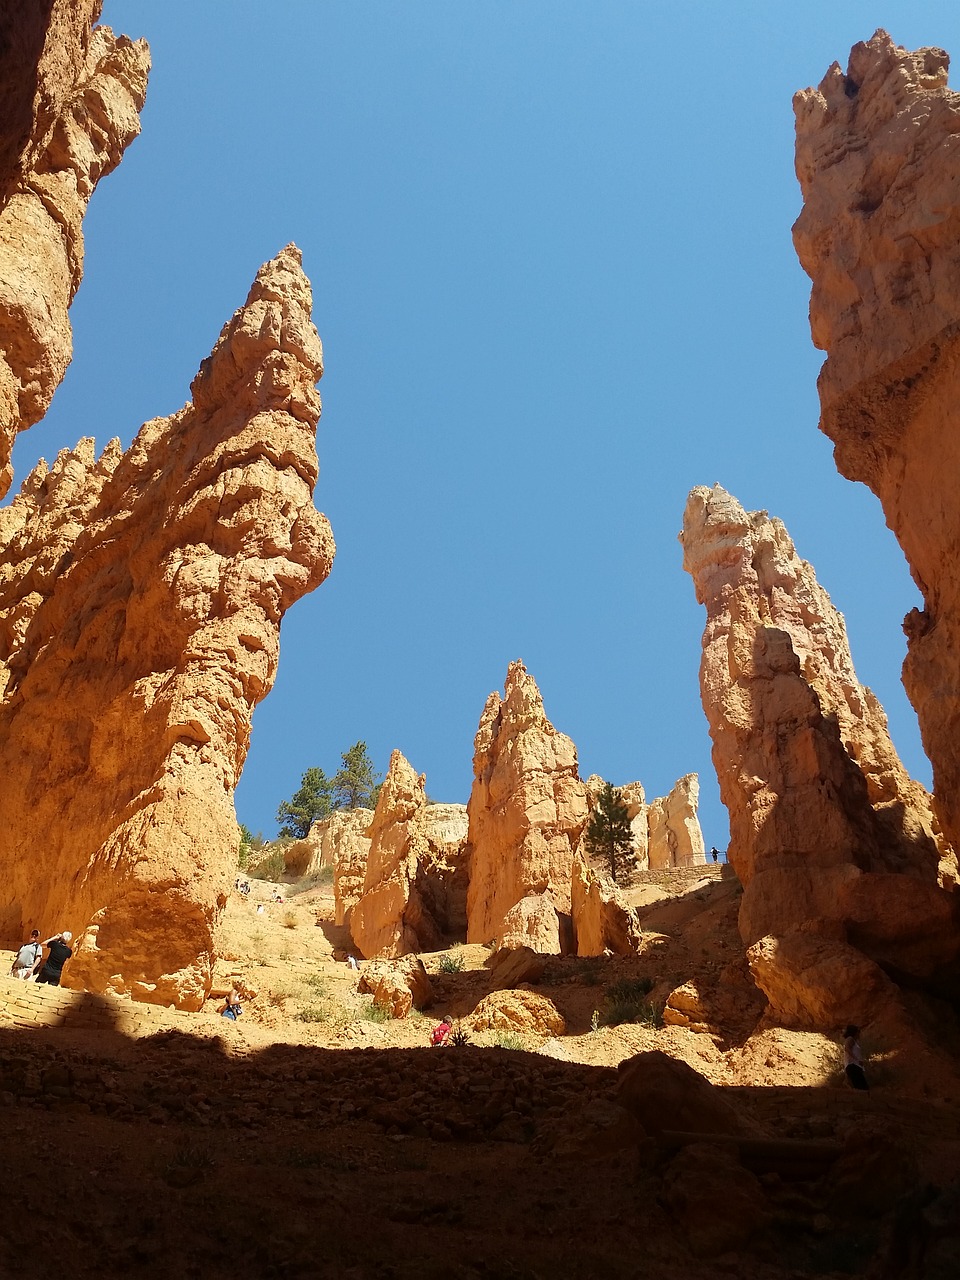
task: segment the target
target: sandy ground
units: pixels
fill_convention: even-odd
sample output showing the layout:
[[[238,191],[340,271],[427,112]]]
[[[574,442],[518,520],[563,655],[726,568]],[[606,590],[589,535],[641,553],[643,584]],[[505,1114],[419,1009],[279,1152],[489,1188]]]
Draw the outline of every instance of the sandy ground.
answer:
[[[923,1028],[944,1026],[944,1012],[916,1005],[909,1023],[874,1028],[864,1042],[875,1087],[866,1098],[844,1088],[835,1040],[763,1025],[762,1005],[748,982],[735,926],[738,888],[734,880],[635,889],[644,916],[645,948],[639,958],[554,958],[537,990],[552,1000],[567,1022],[564,1036],[473,1034],[463,1048],[430,1049],[428,1034],[442,1012],[466,1019],[490,987],[485,948],[461,946],[423,958],[436,989],[433,1007],[402,1021],[381,1021],[340,956],[348,941],[334,925],[330,890],[319,885],[256,914],[256,899],[232,895],[225,922],[225,954],[254,994],[235,1026],[209,1010],[196,1016],[196,1035],[170,1029],[138,1041],[110,1032],[0,1030],[0,1153],[6,1172],[0,1215],[0,1275],[65,1268],[74,1276],[561,1277],[849,1276],[922,1278],[960,1275],[960,1097],[953,1046],[935,1042]],[[617,1103],[617,1064],[654,1047],[682,1060],[723,1089],[753,1132],[770,1141],[828,1145],[830,1163],[801,1178],[774,1163],[745,1164],[715,1145],[670,1149],[644,1139]],[[591,1027],[612,982],[643,977],[655,1007],[679,983],[695,981],[723,1023],[720,1035],[641,1024]]]

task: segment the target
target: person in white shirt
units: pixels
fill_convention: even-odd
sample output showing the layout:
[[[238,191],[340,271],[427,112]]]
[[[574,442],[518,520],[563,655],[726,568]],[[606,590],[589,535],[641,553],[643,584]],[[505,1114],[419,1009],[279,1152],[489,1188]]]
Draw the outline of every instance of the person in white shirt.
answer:
[[[859,1040],[860,1028],[852,1024],[845,1027],[843,1048],[844,1054],[844,1071],[850,1085],[855,1089],[868,1092],[869,1087],[862,1063],[862,1052]]]

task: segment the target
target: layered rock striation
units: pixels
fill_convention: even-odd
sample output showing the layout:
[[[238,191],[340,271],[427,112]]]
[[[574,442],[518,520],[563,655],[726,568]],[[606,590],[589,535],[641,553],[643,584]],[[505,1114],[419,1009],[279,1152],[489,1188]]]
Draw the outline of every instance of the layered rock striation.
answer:
[[[890,740],[884,713],[874,696],[857,681],[842,618],[795,549],[783,524],[761,512],[749,513],[717,485],[692,490],[684,513],[684,564],[707,611],[700,678],[702,698],[713,741],[713,758],[731,825],[729,857],[744,885],[739,927],[747,945],[801,928],[819,930],[898,972],[928,977],[955,954],[954,898],[937,885],[940,850],[928,793],[907,775]]]
[[[588,816],[586,789],[578,775],[576,750],[572,741],[555,729],[546,716],[540,691],[520,661],[508,667],[503,698],[492,692],[483,711],[474,747],[474,781],[468,805],[470,878],[467,900],[467,939],[472,942],[488,942],[501,934],[506,916],[524,897],[545,895],[559,912],[569,914],[573,857]]]
[[[881,500],[886,520],[901,544],[924,603],[904,620],[909,647],[903,675],[933,768],[935,805],[946,837],[960,847],[960,740],[955,730],[960,708],[960,563],[954,551],[960,541],[960,196],[960,94],[947,88],[948,55],[939,48],[906,51],[882,31],[852,49],[846,73],[835,62],[818,87],[798,93],[794,99],[797,133],[796,167],[805,206],[794,228],[794,242],[803,267],[812,280],[810,316],[814,344],[828,354],[820,375],[821,429],[834,441],[836,462],[844,477],[865,482]]]
[[[83,269],[82,219],[96,183],[118,165],[126,147],[139,133],[150,62],[146,43],[115,36],[108,27],[93,28],[103,0],[52,0],[44,5],[24,5],[0,15],[0,497],[8,491],[12,477],[10,454],[17,433],[35,424],[45,412],[69,364],[73,344],[67,311],[81,280]]]
[[[248,749],[252,711],[272,686],[277,667],[280,623],[286,609],[327,577],[335,550],[329,524],[311,504],[318,468],[315,446],[323,352],[310,318],[311,292],[295,247],[289,246],[259,271],[245,304],[228,323],[192,385],[193,400],[173,416],[145,423],[126,454],[113,441],[96,460],[90,440],[35,469],[10,507],[0,511],[0,770],[5,792],[0,819],[0,877],[5,885],[0,931],[6,941],[30,927],[73,930],[77,952],[66,973],[69,984],[198,1009],[210,984],[218,920],[235,867],[237,829],[232,795]]]

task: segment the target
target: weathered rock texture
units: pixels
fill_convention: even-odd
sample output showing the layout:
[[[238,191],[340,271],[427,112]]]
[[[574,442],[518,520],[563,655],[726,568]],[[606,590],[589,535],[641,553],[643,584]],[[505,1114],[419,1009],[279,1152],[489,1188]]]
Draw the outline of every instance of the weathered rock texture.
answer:
[[[637,870],[646,870],[648,866],[648,819],[644,788],[638,780],[617,787],[622,801],[626,805],[633,839],[633,852]],[[606,781],[598,775],[591,775],[585,784],[589,808],[593,810]],[[606,859],[594,859],[585,848],[583,840],[578,853],[590,864],[596,863],[596,869],[604,875],[610,870]]]
[[[566,1029],[565,1021],[553,1003],[546,997],[538,993],[523,989],[509,989],[492,993],[484,998],[465,1022],[472,1031],[479,1032],[489,1030],[514,1031],[547,1037],[563,1035]]]
[[[523,898],[507,912],[498,934],[494,940],[499,950],[529,949],[539,955],[558,955],[562,952],[560,918],[552,900],[545,894],[533,894]]]
[[[358,984],[358,992],[372,994],[374,1006],[388,1011],[393,1018],[401,1019],[407,1017],[413,1008],[421,1009],[433,1001],[433,988],[422,962],[417,956],[409,955],[393,963],[383,960],[372,961],[364,965]]]
[[[82,219],[96,183],[118,164],[128,143],[140,132],[139,116],[145,97],[150,54],[144,42],[115,37],[108,27],[91,28],[102,7],[101,0],[49,0],[45,3],[6,5],[0,15],[0,497],[8,491],[11,480],[10,454],[16,434],[40,420],[68,366],[73,345],[67,311],[80,283],[83,269]]]
[[[463,841],[465,822],[463,806],[427,806],[423,775],[418,775],[398,750],[394,752],[367,835],[370,841],[362,893],[350,912],[349,923],[352,939],[363,956],[395,957],[419,951],[440,949],[451,932],[462,932],[466,891]]]
[[[713,758],[731,824],[730,859],[745,887],[739,926],[748,946],[769,934],[778,938],[814,920],[842,926],[849,941],[873,959],[918,976],[928,976],[955,953],[956,939],[951,936],[954,899],[937,885],[939,852],[928,794],[907,775],[892,745],[880,703],[856,679],[843,620],[817,582],[811,566],[799,558],[783,524],[762,513],[748,513],[718,486],[692,490],[683,519],[684,567],[693,575],[698,599],[708,609],[701,667],[701,693],[713,740]]]
[[[359,808],[352,810],[342,809],[314,822],[305,838],[285,845],[283,851],[286,873],[296,876],[314,876],[327,866],[338,870],[342,865],[348,878],[360,874],[354,899],[360,895],[369,845],[366,833],[373,816],[373,810]]]
[[[936,806],[946,837],[960,848],[960,588],[960,348],[960,94],[947,88],[948,55],[935,47],[908,53],[882,31],[852,49],[846,75],[834,63],[819,87],[796,94],[797,170],[805,204],[793,232],[801,263],[813,280],[810,313],[814,344],[829,353],[820,376],[821,428],[834,442],[836,463],[844,476],[865,482],[880,498],[887,522],[901,544],[925,603],[907,617],[908,654],[903,675],[933,768]]]
[[[694,772],[679,779],[667,796],[655,799],[647,806],[648,840],[648,865],[651,870],[692,866],[705,863],[704,843],[697,813],[699,798],[699,778]]]
[[[313,507],[322,348],[310,318],[311,292],[292,245],[259,270],[246,303],[227,324],[192,385],[193,401],[173,416],[146,423],[125,455],[113,441],[95,461],[91,440],[61,454],[49,472],[41,462],[0,517],[0,873],[4,885],[0,929],[5,940],[32,926],[72,929],[79,943],[65,978],[72,985],[198,1008],[210,983],[217,923],[237,858],[233,791],[248,749],[252,710],[271,688],[276,672],[281,617],[294,601],[325,579],[335,550],[328,523]]]
[[[475,740],[474,781],[468,806],[470,879],[467,901],[468,941],[487,942],[499,935],[508,911],[527,895],[547,895],[559,912],[569,913],[572,860],[587,818],[586,788],[578,777],[576,750],[572,741],[555,729],[546,716],[540,691],[519,660],[509,665],[503,698],[492,692],[486,703]]]
[[[636,911],[627,905],[616,885],[578,859],[574,863],[571,889],[573,929],[578,956],[602,955],[608,951],[618,954],[639,954],[642,943],[642,934]]]

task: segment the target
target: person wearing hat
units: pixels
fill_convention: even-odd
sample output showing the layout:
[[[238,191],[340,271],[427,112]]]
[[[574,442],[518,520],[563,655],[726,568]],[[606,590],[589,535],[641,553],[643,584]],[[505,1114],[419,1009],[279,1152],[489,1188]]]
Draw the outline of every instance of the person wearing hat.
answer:
[[[49,954],[38,974],[36,980],[39,985],[43,983],[56,986],[60,984],[64,964],[72,957],[73,952],[70,946],[72,934],[69,930],[61,933],[45,941],[42,945],[49,948]]]
[[[21,980],[28,981],[33,981],[42,958],[42,946],[39,940],[39,931],[35,929],[31,931],[29,942],[24,943],[17,952],[10,971],[13,976]]]

